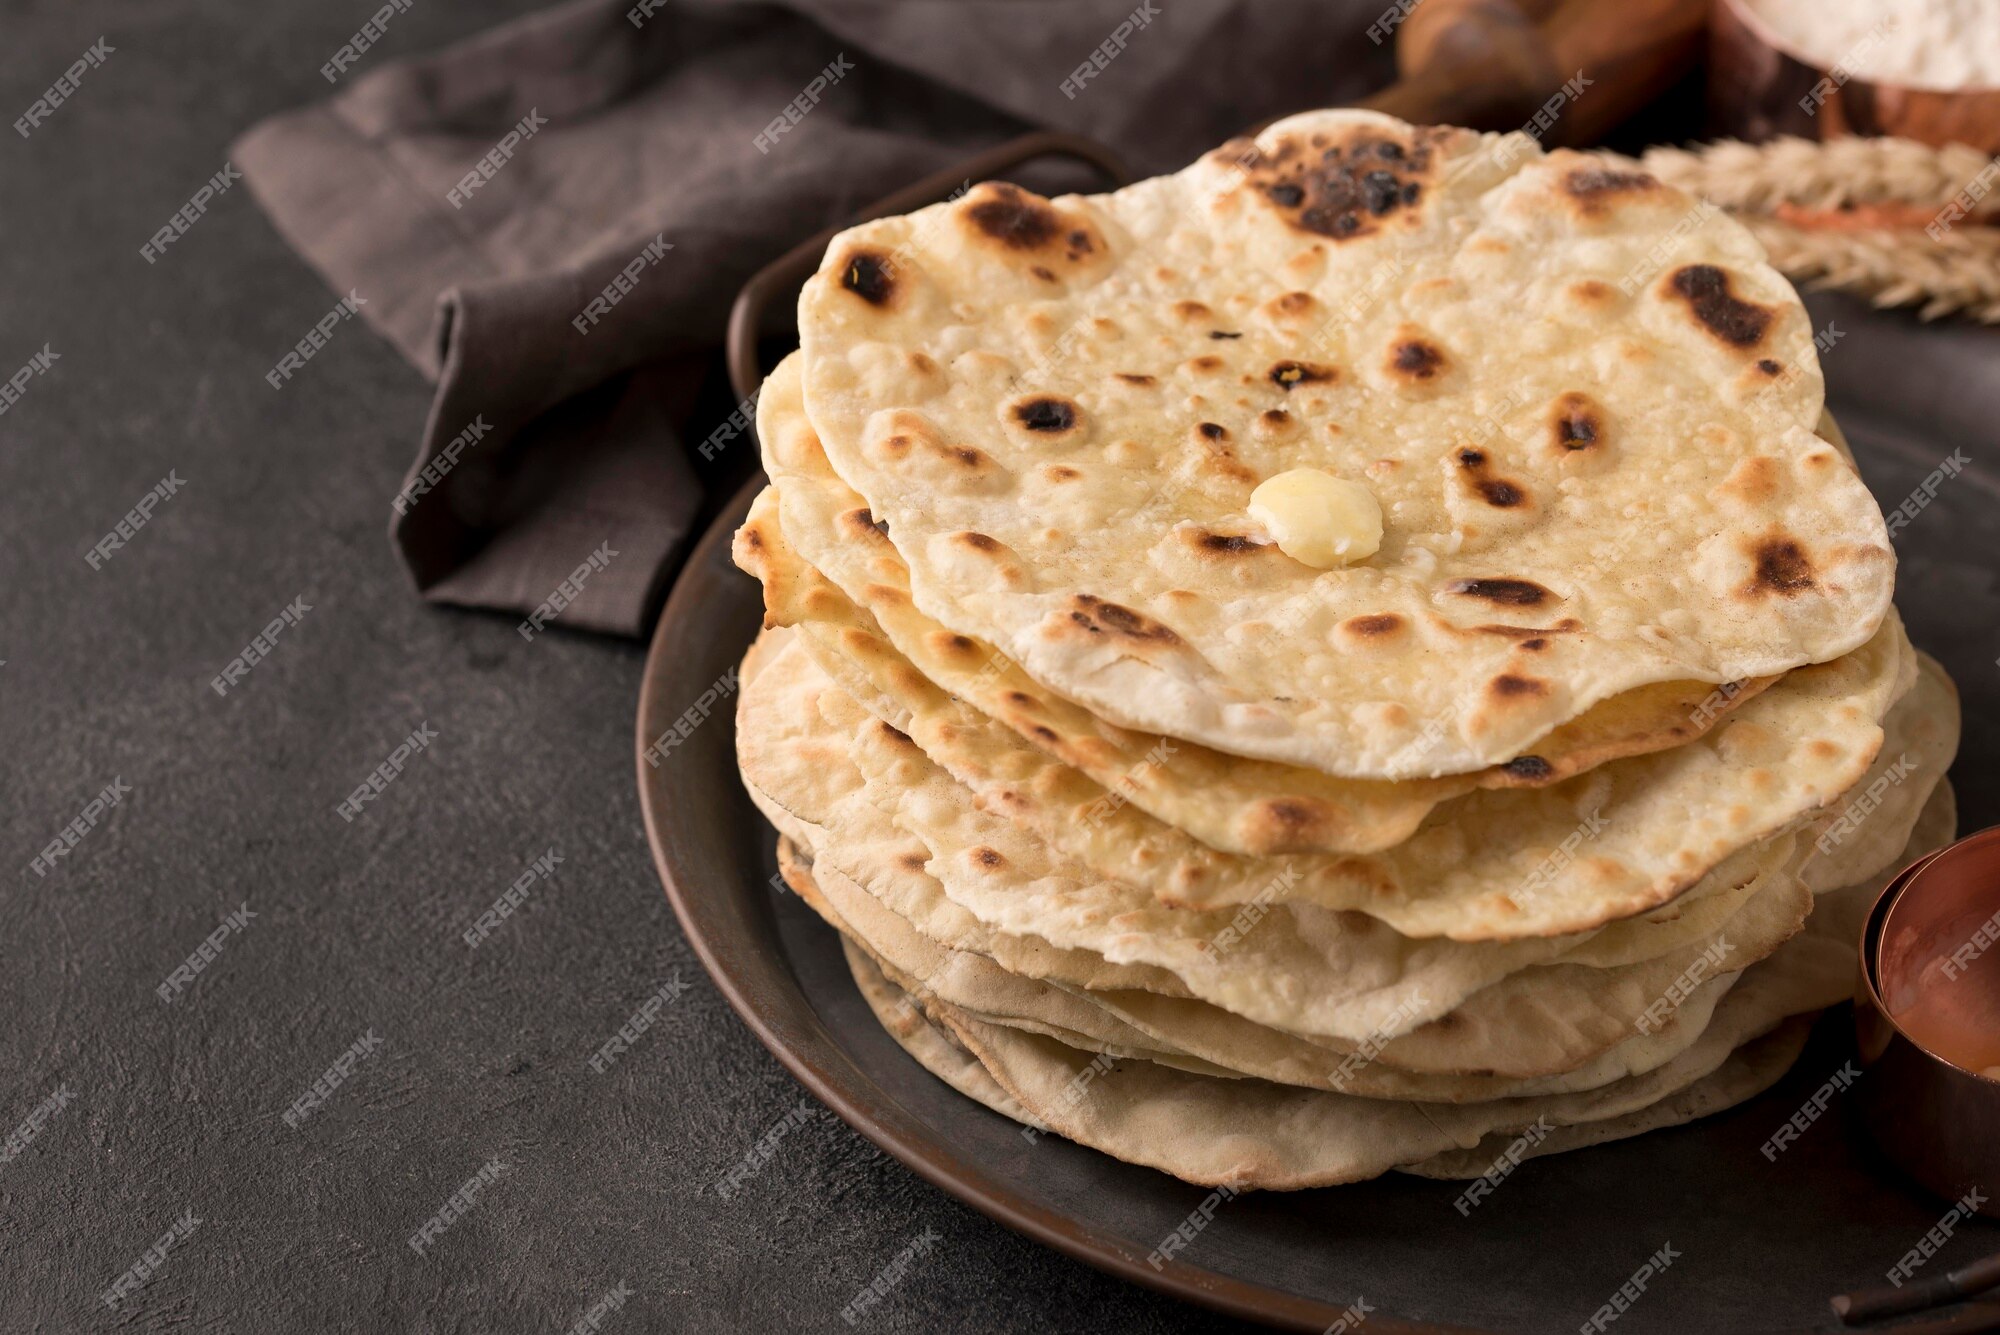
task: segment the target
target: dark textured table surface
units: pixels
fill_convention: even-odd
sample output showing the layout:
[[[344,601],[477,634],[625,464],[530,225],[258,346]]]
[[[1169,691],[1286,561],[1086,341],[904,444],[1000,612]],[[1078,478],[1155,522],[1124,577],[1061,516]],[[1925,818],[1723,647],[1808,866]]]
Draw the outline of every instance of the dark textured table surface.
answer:
[[[802,1091],[726,1008],[679,935],[650,862],[633,784],[632,732],[641,647],[557,632],[526,643],[507,617],[429,609],[411,594],[385,540],[388,498],[409,462],[429,388],[381,339],[350,323],[280,392],[263,375],[333,301],[237,186],[152,265],[139,249],[224,162],[231,138],[265,114],[327,95],[319,68],[373,8],[156,0],[146,5],[13,5],[5,18],[0,105],[10,123],[102,36],[113,50],[30,137],[0,136],[0,382],[46,347],[57,356],[0,415],[0,844],[0,1139],[26,1132],[0,1151],[0,1331],[566,1331],[610,1294],[630,1292],[600,1323],[609,1332],[845,1329],[839,1309],[925,1229],[940,1241],[864,1324],[886,1331],[1204,1331],[1224,1324],[1032,1245],[932,1189],[824,1113],[801,1116],[746,1188],[724,1199],[713,1185],[802,1106]],[[422,0],[397,18],[370,62],[436,47],[537,3]],[[422,725],[437,739],[349,823],[334,808]],[[460,936],[549,850],[562,865],[475,949]],[[309,607],[225,697],[209,683],[265,626],[297,603]],[[1975,610],[1956,658],[1984,664],[1993,590],[1976,580],[1953,595]],[[601,1075],[589,1058],[663,988],[674,998]],[[166,477],[179,479],[140,529],[93,565],[85,555]],[[420,1254],[408,1242],[490,1163],[503,1168]],[[32,862],[113,783],[130,790],[41,871]],[[124,1275],[145,1280],[113,1309],[102,1298]],[[334,1070],[296,1128],[283,1115]]]
[[[383,534],[429,398],[426,383],[365,326],[349,324],[279,393],[262,377],[333,301],[237,185],[153,265],[139,249],[225,160],[231,138],[263,115],[327,95],[319,68],[375,6],[270,7],[239,0],[157,0],[154,4],[10,6],[0,96],[10,124],[102,35],[113,50],[31,136],[0,139],[0,381],[46,346],[59,357],[0,417],[0,842],[8,858],[0,915],[0,1138],[57,1096],[26,1148],[0,1166],[0,1330],[565,1331],[623,1281],[632,1295],[603,1318],[604,1331],[846,1329],[837,1312],[912,1237],[933,1228],[943,1241],[866,1323],[875,1330],[1200,1330],[1212,1319],[1037,1247],[943,1196],[824,1114],[798,1125],[747,1189],[724,1201],[712,1186],[801,1101],[801,1090],[728,1011],[683,943],[648,856],[633,784],[632,732],[641,647],[557,632],[525,643],[509,618],[426,608],[408,589]],[[534,5],[426,0],[398,16],[369,62],[439,46]],[[334,807],[425,722],[438,738],[351,824]],[[563,864],[476,950],[460,935],[550,848]],[[677,977],[688,985],[625,1055],[595,1075],[586,1062],[650,995]],[[208,683],[296,598],[311,608],[225,697]],[[45,876],[28,865],[114,779],[131,789]],[[506,1168],[421,1257],[406,1243],[484,1163]],[[281,1115],[369,1032],[380,1042],[295,1130]],[[99,1297],[188,1215],[199,1221],[114,1313]],[[84,555],[170,472],[181,484],[94,570]],[[171,1003],[155,991],[242,907],[253,913]]]

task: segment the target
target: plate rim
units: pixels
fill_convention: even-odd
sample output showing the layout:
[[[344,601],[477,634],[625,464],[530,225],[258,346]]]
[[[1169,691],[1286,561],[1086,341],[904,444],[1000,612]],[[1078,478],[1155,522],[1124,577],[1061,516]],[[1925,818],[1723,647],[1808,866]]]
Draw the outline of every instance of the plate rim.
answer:
[[[726,545],[767,479],[759,471],[728,501],[691,550],[655,625],[646,655],[636,709],[634,759],[640,807],[652,860],[678,924],[710,979],[738,1017],[791,1075],[854,1130],[938,1189],[1023,1236],[1117,1277],[1229,1316],[1294,1330],[1322,1331],[1346,1309],[1174,1259],[1158,1270],[1080,1221],[1021,1197],[897,1110],[869,1098],[871,1089],[891,1105],[894,1100],[842,1053],[824,1024],[816,1021],[794,1035],[752,994],[747,978],[724,962],[711,926],[682,884],[692,870],[681,867],[666,834],[671,815],[645,751],[673,717],[660,689],[674,642],[697,624],[690,610],[710,599],[719,584],[710,574],[718,547]],[[1386,1335],[1482,1335],[1473,1327],[1424,1323],[1371,1309],[1367,1320]],[[817,1014],[781,954],[752,955],[748,968],[761,969],[808,1014]],[[835,1061],[846,1061],[860,1087],[832,1068]]]

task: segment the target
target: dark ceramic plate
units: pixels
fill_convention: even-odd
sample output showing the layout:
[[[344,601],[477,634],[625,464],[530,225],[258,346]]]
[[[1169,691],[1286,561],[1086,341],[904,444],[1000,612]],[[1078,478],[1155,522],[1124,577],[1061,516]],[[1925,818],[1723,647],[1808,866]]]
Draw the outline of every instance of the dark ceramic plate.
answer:
[[[1252,1194],[1227,1203],[1177,1259],[1156,1271],[1146,1257],[1209,1193],[1052,1137],[1028,1145],[1015,1126],[931,1078],[884,1035],[851,984],[835,935],[792,895],[774,887],[773,833],[739,788],[733,756],[732,697],[719,691],[713,714],[655,768],[640,759],[638,781],[656,863],[683,928],[718,986],[755,1034],[841,1118],[928,1180],[1018,1231],[1107,1270],[1223,1311],[1294,1329],[1323,1330],[1357,1299],[1368,1303],[1371,1332],[1578,1329],[1663,1245],[1679,1256],[1614,1323],[1615,1333],[1835,1329],[1828,1296],[1876,1284],[1945,1212],[1871,1150],[1839,1099],[1773,1162],[1759,1148],[1851,1054],[1846,1008],[1826,1017],[1794,1072],[1762,1098],[1693,1125],[1524,1164],[1466,1218],[1453,1205],[1463,1186],[1392,1175],[1374,1182],[1308,1192]],[[1927,330],[1841,301],[1812,302],[1844,335],[1825,357],[1836,384],[1867,377],[1875,390],[1833,404],[1886,511],[1900,505],[1956,447],[1973,461],[1898,533],[1900,604],[1914,640],[1942,660],[1960,684],[1966,708],[1965,741],[1955,770],[1965,830],[2000,821],[1993,784],[2000,754],[1994,707],[2000,688],[2000,494],[1988,424],[2000,419],[2000,345],[1979,330]],[[738,662],[762,615],[756,583],[728,563],[728,537],[750,500],[746,491],[698,547],[662,615],[646,670],[637,723],[642,752]],[[1961,1224],[1925,1274],[2000,1248],[2000,1223]]]

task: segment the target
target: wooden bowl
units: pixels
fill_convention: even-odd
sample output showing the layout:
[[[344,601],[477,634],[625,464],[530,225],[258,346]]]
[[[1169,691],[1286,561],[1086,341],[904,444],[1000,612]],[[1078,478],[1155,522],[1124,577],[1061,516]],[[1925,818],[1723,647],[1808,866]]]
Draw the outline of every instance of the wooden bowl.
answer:
[[[1782,134],[1822,140],[1843,135],[1897,136],[1936,146],[1962,142],[1990,154],[2000,154],[2000,87],[1944,91],[1907,88],[1838,75],[1789,49],[1744,0],[1715,0],[1710,29],[1709,109],[1713,133],[1759,142]]]

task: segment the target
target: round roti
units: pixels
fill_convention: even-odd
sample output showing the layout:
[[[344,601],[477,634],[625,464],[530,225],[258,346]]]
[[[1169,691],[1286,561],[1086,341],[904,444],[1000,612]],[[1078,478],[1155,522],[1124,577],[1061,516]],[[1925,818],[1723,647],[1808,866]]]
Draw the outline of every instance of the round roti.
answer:
[[[1347,777],[1406,779],[1465,772],[1505,761],[1597,702],[1653,682],[1742,680],[1833,659],[1867,642],[1887,613],[1895,564],[1878,507],[1842,453],[1815,435],[1824,396],[1808,318],[1796,294],[1739,224],[1618,161],[1541,149],[1527,138],[1412,126],[1368,112],[1330,111],[1289,118],[1186,169],[1109,195],[1045,200],[1009,185],[981,184],[954,202],[843,232],[800,298],[806,408],[835,469],[862,497],[908,567],[916,607],[951,630],[989,641],[1050,688],[1119,724]],[[1257,483],[1302,466],[1366,484],[1385,516],[1381,550],[1352,566],[1319,571],[1288,557],[1247,513]]]

